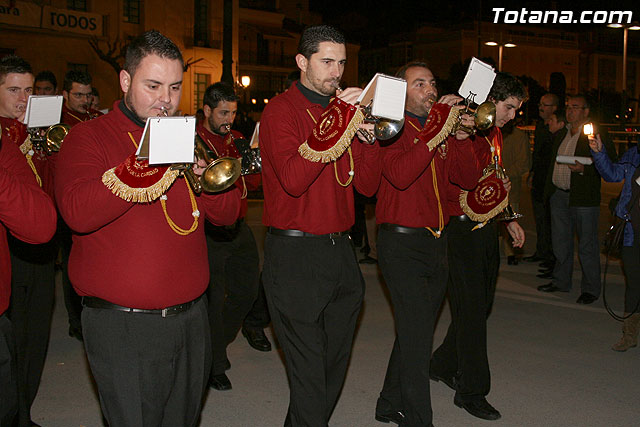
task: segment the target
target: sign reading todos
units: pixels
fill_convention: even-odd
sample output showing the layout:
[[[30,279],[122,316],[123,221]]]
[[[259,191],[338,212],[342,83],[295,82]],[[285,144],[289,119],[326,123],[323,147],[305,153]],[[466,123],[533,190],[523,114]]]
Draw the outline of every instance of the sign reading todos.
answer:
[[[62,9],[58,9],[48,6],[43,7],[42,27],[63,31],[101,36],[103,34],[102,25],[102,15],[91,13]]]

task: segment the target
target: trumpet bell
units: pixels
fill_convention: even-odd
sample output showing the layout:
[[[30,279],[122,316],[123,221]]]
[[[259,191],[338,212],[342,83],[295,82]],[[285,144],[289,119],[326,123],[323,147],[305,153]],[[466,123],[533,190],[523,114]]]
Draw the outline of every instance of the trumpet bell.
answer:
[[[207,192],[220,192],[225,190],[234,184],[236,180],[240,177],[242,169],[241,163],[239,159],[228,157],[221,157],[210,163],[202,174],[201,179],[202,189]]]
[[[397,121],[385,119],[381,119],[377,120],[374,126],[374,133],[375,137],[379,140],[386,140],[390,139],[394,137],[401,131],[404,124],[404,118]]]
[[[48,128],[45,134],[47,148],[52,152],[58,152],[64,139],[70,131],[70,126],[61,122],[60,124],[55,124]]]
[[[480,130],[485,130],[491,128],[495,124],[496,116],[496,108],[494,102],[487,101],[479,105],[474,114],[474,119],[475,127]]]

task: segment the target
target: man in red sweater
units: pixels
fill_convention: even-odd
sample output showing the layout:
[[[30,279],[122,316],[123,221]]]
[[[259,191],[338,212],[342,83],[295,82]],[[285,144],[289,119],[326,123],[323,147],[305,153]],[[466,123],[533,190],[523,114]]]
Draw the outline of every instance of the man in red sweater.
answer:
[[[258,293],[259,265],[259,255],[254,235],[244,220],[248,207],[246,196],[248,190],[257,190],[260,182],[260,174],[240,176],[235,185],[242,193],[241,208],[236,222],[229,226],[219,226],[206,222],[205,227],[209,259],[210,277],[208,290],[209,314],[213,351],[213,362],[209,385],[216,390],[231,390],[231,383],[225,373],[230,367],[225,348],[235,339],[245,317],[253,305]],[[205,119],[197,128],[197,133],[208,146],[219,157],[242,158],[235,144],[236,140],[244,138],[239,131],[229,131],[236,117],[238,97],[231,86],[223,82],[219,82],[208,87],[204,93],[203,108]]]
[[[93,94],[91,85],[92,79],[88,73],[75,70],[71,70],[66,73],[63,84],[63,96],[65,101],[62,108],[61,122],[71,127],[84,122],[103,115],[101,112],[91,108]],[[60,219],[57,236],[62,253],[62,277],[65,306],[67,310],[69,327],[68,332],[70,336],[82,341],[81,313],[82,309],[81,299],[73,289],[69,278],[68,265],[72,242],[71,229]]]
[[[55,276],[54,264],[57,253],[57,247],[54,241],[43,244],[32,244],[10,236],[8,240],[11,255],[12,271],[12,298],[8,313],[14,327],[17,356],[15,360],[18,372],[20,408],[19,409],[18,426],[31,426],[30,409],[38,390],[47,352],[54,298]],[[28,98],[32,91],[34,78],[29,63],[16,56],[8,56],[0,60],[0,79],[2,83],[0,93],[0,124],[3,134],[4,145],[13,144],[24,153],[23,161],[31,171],[31,175],[48,194],[53,198],[52,159],[42,151],[35,150],[27,137],[27,129],[23,122]]]
[[[300,146],[307,141],[330,102],[354,104],[362,90],[355,87],[337,91],[346,61],[345,37],[334,28],[325,25],[306,28],[300,40],[296,62],[301,71],[300,78],[284,93],[275,97],[267,104],[262,117],[260,131],[264,201],[263,223],[269,227],[266,239],[263,281],[275,330],[284,353],[290,387],[290,403],[285,426],[326,426],[336,403],[346,372],[357,318],[363,298],[364,284],[348,232],[354,222],[353,183],[360,193],[371,196],[379,183],[378,146],[366,146],[358,141],[351,143],[351,149],[331,163],[311,162],[299,153]]]
[[[65,101],[62,110],[61,122],[73,127],[75,125],[102,115],[101,112],[91,108],[93,99],[92,82],[91,76],[85,72],[74,70],[70,70],[65,75],[62,94]]]
[[[2,130],[0,140],[0,345],[0,426],[12,425],[18,409],[19,398],[15,346],[14,328],[7,314],[11,295],[11,263],[7,239],[7,229],[16,239],[33,244],[43,243],[50,240],[55,232],[56,220],[56,212],[51,198],[40,189],[22,154],[11,139],[11,135]],[[7,74],[0,72],[5,77],[0,77],[0,92],[6,91]],[[5,107],[0,94],[0,104]]]
[[[450,181],[466,189],[474,188],[479,177],[476,159],[466,132],[458,131],[455,137],[450,136],[435,148],[430,148],[421,138],[430,111],[437,98],[436,80],[425,62],[411,62],[402,67],[395,75],[407,81],[405,123],[401,134],[392,144],[382,149],[382,177],[377,196],[376,219],[380,226],[378,241],[379,263],[392,298],[397,335],[391,355],[383,388],[376,407],[376,420],[411,426],[430,426],[432,421],[428,372],[436,318],[444,296],[448,275],[448,265],[446,255],[447,233],[450,211],[447,201]],[[451,106],[463,99],[454,95],[446,95],[438,101]],[[473,120],[465,118],[465,125],[473,125]]]
[[[498,420],[502,415],[485,399],[490,389],[490,376],[487,352],[487,332],[486,321],[490,313],[494,297],[499,266],[498,229],[499,222],[492,218],[485,223],[479,223],[472,220],[464,213],[460,203],[460,187],[452,183],[448,198],[450,219],[448,234],[449,283],[448,290],[452,316],[452,321],[444,341],[434,353],[431,361],[430,376],[436,381],[442,381],[456,391],[454,403],[476,417],[489,420]],[[496,154],[501,165],[502,137],[500,128],[515,117],[516,112],[527,99],[527,90],[517,78],[507,73],[497,73],[488,98],[496,107],[495,126],[484,132],[474,134],[472,146],[481,170],[493,163]],[[526,235],[516,220],[506,222],[506,227],[513,240],[513,247],[522,247]],[[504,179],[505,191],[509,192],[510,182]]]
[[[148,166],[135,160],[136,147],[140,142],[146,119],[167,113],[172,116],[178,108],[183,78],[183,58],[176,45],[157,31],[148,31],[131,41],[119,80],[125,98],[117,103],[108,115],[74,126],[63,145],[56,174],[56,195],[60,213],[74,233],[69,268],[71,282],[83,301],[82,323],[86,353],[98,388],[103,413],[109,424],[115,426],[165,425],[178,426],[193,426],[197,424],[211,364],[211,343],[205,294],[209,276],[203,218],[220,225],[231,224],[237,219],[240,206],[239,190],[234,189],[218,195],[195,195],[184,179],[178,178],[157,198],[145,203],[128,202],[125,195],[118,196],[104,184],[111,173],[119,174],[127,183],[137,183],[130,191],[141,191],[162,168]],[[168,171],[155,184],[165,182]],[[126,192],[124,183],[119,189]]]

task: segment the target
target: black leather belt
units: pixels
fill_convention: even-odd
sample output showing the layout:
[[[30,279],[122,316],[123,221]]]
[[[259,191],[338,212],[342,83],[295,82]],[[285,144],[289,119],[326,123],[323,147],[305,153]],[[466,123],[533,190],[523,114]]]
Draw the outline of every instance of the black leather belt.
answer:
[[[280,236],[297,237],[329,238],[331,239],[340,237],[349,236],[349,231],[336,232],[327,234],[315,234],[304,232],[300,230],[290,229],[280,229],[273,227],[269,227],[267,231],[271,234]]]
[[[404,234],[424,234],[431,235],[427,228],[421,227],[406,227],[394,224],[388,223],[382,223],[380,227],[385,230]]]
[[[557,188],[555,189],[561,191],[565,193],[569,193],[570,191],[571,190],[567,190],[557,187],[558,186],[554,187]]]
[[[475,221],[470,218],[465,214],[458,216],[451,216],[450,219],[456,219],[461,222],[467,222],[480,223],[477,221]],[[485,222],[488,224],[492,223],[496,218],[497,217],[494,217]]]
[[[93,308],[114,310],[128,312],[132,313],[153,314],[161,315],[163,318],[166,317],[176,315],[189,309],[203,297],[201,296],[191,301],[162,309],[143,309],[131,308],[114,304],[97,297],[84,296],[82,299],[83,306]]]

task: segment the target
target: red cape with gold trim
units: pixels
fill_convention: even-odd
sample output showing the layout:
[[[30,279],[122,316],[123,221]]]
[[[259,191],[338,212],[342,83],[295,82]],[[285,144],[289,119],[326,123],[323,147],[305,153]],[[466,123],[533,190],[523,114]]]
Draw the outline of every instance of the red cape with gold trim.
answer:
[[[426,143],[430,151],[432,150],[445,140],[451,133],[459,121],[459,110],[443,103],[435,103],[431,108],[427,119],[425,125],[421,131],[416,137],[419,141]]]
[[[475,189],[471,191],[462,191],[459,198],[460,204],[464,213],[471,219],[478,222],[484,222],[494,217],[504,210],[508,204],[508,194],[501,179],[498,178],[493,170],[480,179]]]
[[[302,157],[313,162],[320,162],[325,163],[337,160],[350,145],[353,138],[357,131],[359,126],[364,120],[364,115],[360,109],[335,97],[331,101],[325,111],[323,112],[307,140],[300,146],[298,150]]]
[[[170,166],[149,166],[148,160],[137,160],[135,154],[131,154],[119,165],[106,171],[102,177],[102,182],[117,196],[127,201],[142,203],[154,201],[168,190],[180,173],[178,170],[171,170]]]

